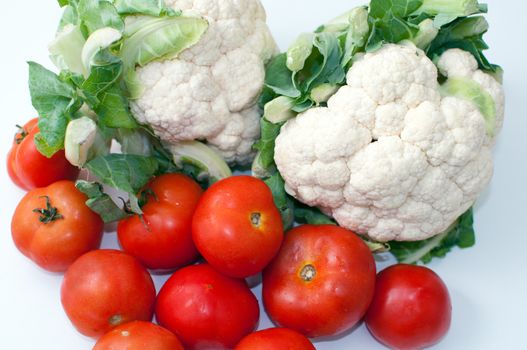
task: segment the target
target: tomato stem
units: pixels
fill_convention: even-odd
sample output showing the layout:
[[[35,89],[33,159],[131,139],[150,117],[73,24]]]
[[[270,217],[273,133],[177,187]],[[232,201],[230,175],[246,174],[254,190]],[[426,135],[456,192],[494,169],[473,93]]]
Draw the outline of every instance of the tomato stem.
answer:
[[[305,266],[304,266],[300,272],[300,276],[305,282],[309,282],[313,280],[315,277],[317,273],[317,272],[314,266],[310,264],[309,264]]]
[[[251,214],[251,222],[257,229],[260,226],[261,222],[261,213],[256,213],[258,212]]]
[[[18,132],[16,133],[14,138],[16,143],[16,144],[20,144],[25,138],[29,134],[27,130],[23,127],[17,124],[16,127],[18,128]]]
[[[52,206],[50,200],[49,196],[42,196],[39,198],[45,198],[46,203],[46,207],[44,208],[39,208],[33,209],[33,212],[40,214],[39,221],[45,224],[47,224],[59,219],[63,219],[64,217],[59,213],[57,208]]]

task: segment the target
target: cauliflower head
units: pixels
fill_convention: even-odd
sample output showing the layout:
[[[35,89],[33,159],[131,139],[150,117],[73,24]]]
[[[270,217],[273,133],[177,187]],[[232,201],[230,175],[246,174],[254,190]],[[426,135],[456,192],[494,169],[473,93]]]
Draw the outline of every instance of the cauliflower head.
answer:
[[[175,59],[153,62],[137,69],[137,75],[144,88],[144,93],[131,104],[132,113],[140,123],[150,125],[158,137],[169,144],[174,144],[182,141],[199,140],[205,141],[216,150],[230,163],[248,163],[253,157],[252,145],[259,136],[259,120],[260,114],[256,103],[263,86],[265,75],[264,65],[277,51],[277,47],[266,23],[266,14],[259,0],[166,0],[165,4],[172,8],[182,10],[184,15],[204,17],[208,22],[208,29],[197,44],[183,52]]]
[[[320,208],[324,213],[331,216],[342,226],[381,242],[422,240],[443,232],[462,214],[473,205],[478,195],[490,181],[493,171],[491,149],[496,135],[503,122],[504,106],[504,94],[501,84],[490,75],[478,69],[478,64],[471,54],[458,49],[448,50],[440,57],[436,67],[423,51],[411,45],[387,44],[377,51],[365,54],[347,72],[347,84],[328,100],[327,107],[312,108],[285,123],[276,141],[275,161],[288,193],[307,205]],[[438,69],[448,80],[441,86],[438,82]]]

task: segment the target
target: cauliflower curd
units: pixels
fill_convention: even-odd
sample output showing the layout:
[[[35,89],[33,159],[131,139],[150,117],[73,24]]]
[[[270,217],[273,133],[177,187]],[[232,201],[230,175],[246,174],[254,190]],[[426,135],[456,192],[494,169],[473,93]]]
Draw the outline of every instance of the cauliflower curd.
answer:
[[[197,44],[183,52],[175,59],[153,62],[137,70],[138,77],[145,90],[142,96],[132,102],[131,106],[134,116],[140,123],[150,125],[158,136],[167,143],[172,144],[182,141],[201,140],[207,141],[208,145],[217,150],[229,163],[249,163],[253,156],[252,145],[259,136],[259,123],[260,113],[256,103],[263,86],[265,75],[264,65],[277,51],[277,47],[266,24],[266,14],[259,0],[165,0],[166,5],[183,11],[183,15],[200,16],[207,20],[209,25],[207,30]]]
[[[381,242],[423,240],[446,230],[456,219],[473,205],[478,195],[490,181],[493,170],[491,151],[495,136],[502,126],[504,110],[504,95],[502,87],[492,76],[478,69],[478,64],[471,54],[458,49],[448,50],[440,57],[437,68],[422,50],[411,45],[386,44],[376,52],[366,54],[354,63],[347,74],[347,84],[328,100],[327,107],[312,108],[285,123],[276,141],[275,161],[288,193],[307,205],[317,207],[334,218],[342,226]],[[484,105],[492,111],[485,111],[481,105],[438,84],[438,69],[448,80],[444,85],[462,78],[487,97]]]

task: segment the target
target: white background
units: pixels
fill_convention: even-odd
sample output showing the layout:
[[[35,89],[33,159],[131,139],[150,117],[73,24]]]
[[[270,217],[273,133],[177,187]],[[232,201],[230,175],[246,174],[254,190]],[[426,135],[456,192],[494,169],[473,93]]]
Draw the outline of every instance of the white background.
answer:
[[[505,84],[507,99],[506,122],[495,150],[495,175],[491,185],[483,194],[476,207],[477,247],[464,251],[456,250],[445,259],[434,261],[430,266],[444,279],[450,290],[453,303],[453,322],[449,335],[434,349],[517,349],[525,346],[525,321],[527,313],[527,252],[526,220],[527,214],[527,114],[527,70],[526,39],[523,35],[525,24],[523,1],[517,0],[488,0],[490,10],[489,21],[492,27],[486,38],[492,49],[488,54],[491,61],[501,64],[506,71]],[[0,330],[1,348],[21,350],[32,349],[90,349],[93,341],[76,333],[61,308],[59,295],[61,276],[47,273],[37,268],[14,248],[10,235],[10,220],[15,207],[24,193],[12,185],[6,173],[5,158],[17,125],[36,116],[30,102],[27,86],[27,60],[35,60],[51,68],[46,47],[53,36],[60,14],[55,0],[10,1],[0,14],[0,115],[0,148],[3,159],[0,165],[1,202],[0,219]],[[366,1],[322,0],[262,0],[268,11],[270,26],[281,48],[285,49],[298,33],[311,30],[342,12]],[[373,340],[363,326],[350,335],[335,341],[317,342],[316,347],[321,350],[340,349],[385,349]],[[106,233],[103,247],[116,247],[116,234]],[[270,327],[270,322],[262,316],[261,328]],[[154,277],[159,289],[166,277]]]

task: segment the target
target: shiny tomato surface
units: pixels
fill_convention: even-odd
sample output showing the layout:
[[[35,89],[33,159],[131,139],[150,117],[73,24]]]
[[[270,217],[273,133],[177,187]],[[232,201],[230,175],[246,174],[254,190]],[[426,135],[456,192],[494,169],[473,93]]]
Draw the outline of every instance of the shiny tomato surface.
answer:
[[[97,338],[119,325],[136,320],[151,321],[153,314],[156,291],[150,275],[137,259],[123,252],[115,250],[97,250],[88,253],[79,258],[66,272],[61,288],[61,299],[63,307],[70,320],[80,333],[90,337]]]
[[[116,327],[100,338],[95,345],[92,350],[185,350],[176,336],[172,333],[164,328],[150,322],[140,321],[134,321]]]
[[[393,349],[408,350],[414,350],[426,348],[440,341],[448,331],[451,321],[451,303],[448,291],[446,286],[437,274],[426,267],[400,264],[385,269],[378,274],[374,297],[365,319],[368,329],[380,342]]]
[[[352,232],[333,225],[304,225],[293,229],[287,233],[279,254],[265,270],[263,276],[263,299],[265,307],[271,319],[280,326],[295,330],[311,338],[338,335],[352,328],[363,317],[373,297],[376,267],[372,254],[364,242]]]
[[[312,350],[316,350],[312,343],[303,335],[295,331],[285,328],[273,328],[269,329],[258,331],[251,334],[246,337],[236,346],[234,350]]]
[[[244,280],[231,278],[221,274],[207,264],[202,264],[185,267],[175,272],[160,290],[156,305],[156,319],[160,324],[174,333],[182,342],[187,350],[224,350],[231,349],[244,337],[250,333],[256,328],[259,317],[258,301],[249,288]]]
[[[190,264],[198,258],[199,254],[192,239],[191,225],[194,212],[202,193],[200,186],[193,179],[181,174],[167,174],[158,177],[151,181],[141,193],[148,200],[142,208],[143,212],[141,216],[136,215],[123,220],[119,223],[117,231],[120,244],[126,252],[136,257],[149,269],[164,270],[172,270]]]
[[[79,169],[72,165],[66,160],[64,151],[59,151],[50,158],[45,157],[37,149],[34,140],[35,135],[39,133],[38,122],[36,118],[27,122],[15,136],[12,146],[7,157],[7,165],[8,173],[14,183],[23,189],[28,191],[37,188],[47,186],[59,180],[73,180],[78,177]]]
[[[280,213],[274,203],[273,196],[268,186],[261,180],[248,176],[235,176],[217,182],[207,190],[201,199],[194,215],[192,228],[194,241],[202,256],[217,270],[229,276],[243,278],[259,273],[272,259],[277,254],[283,239],[283,227]]]
[[[102,239],[104,223],[99,216],[86,206],[87,197],[76,188],[73,182],[64,180],[55,183],[47,187],[35,189],[27,193],[19,203],[12,218],[11,228],[13,241],[19,250],[43,269],[53,272],[64,272],[78,257],[91,250],[99,248]]]

